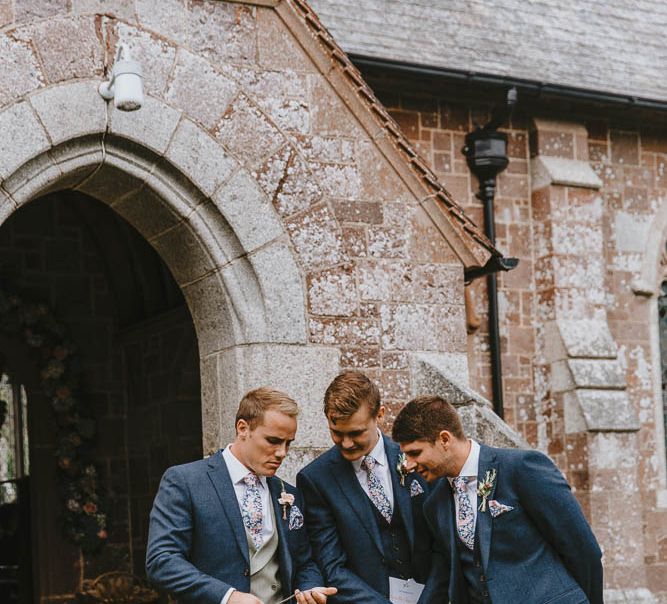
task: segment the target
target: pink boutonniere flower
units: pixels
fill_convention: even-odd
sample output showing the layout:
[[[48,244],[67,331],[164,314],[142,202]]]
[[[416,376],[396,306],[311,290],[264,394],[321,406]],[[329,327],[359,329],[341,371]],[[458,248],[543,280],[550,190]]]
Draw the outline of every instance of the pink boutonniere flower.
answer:
[[[282,507],[283,515],[282,513],[283,520],[287,520],[287,510],[288,506],[291,507],[294,503],[296,497],[292,494],[286,492],[283,482],[281,480],[281,493],[278,502]]]

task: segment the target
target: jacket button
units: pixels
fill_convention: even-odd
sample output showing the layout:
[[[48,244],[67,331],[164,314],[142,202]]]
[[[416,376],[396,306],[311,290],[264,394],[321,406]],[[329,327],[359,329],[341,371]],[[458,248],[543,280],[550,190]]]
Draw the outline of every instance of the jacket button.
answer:
[[[276,584],[272,584],[271,586],[271,590],[273,591],[277,591],[278,587],[278,585]]]
[[[486,580],[486,578],[484,574],[481,574],[480,576],[480,580],[481,582],[485,582]]]
[[[248,575],[249,577],[250,572],[248,568],[245,568],[243,572],[243,575],[247,577]]]

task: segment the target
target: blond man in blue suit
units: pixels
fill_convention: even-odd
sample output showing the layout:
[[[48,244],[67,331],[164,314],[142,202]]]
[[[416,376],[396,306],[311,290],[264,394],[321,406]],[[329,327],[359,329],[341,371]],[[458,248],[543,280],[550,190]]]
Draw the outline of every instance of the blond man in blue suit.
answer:
[[[328,596],[336,592],[335,588],[324,588],[321,574],[313,561],[304,523],[302,495],[275,475],[296,435],[298,409],[295,401],[283,393],[267,388],[260,388],[246,394],[239,406],[236,418],[236,438],[232,444],[208,458],[168,469],[163,476],[151,513],[146,562],[148,577],[154,584],[177,597],[179,601],[201,604],[277,604],[291,597],[299,604],[325,604]]]

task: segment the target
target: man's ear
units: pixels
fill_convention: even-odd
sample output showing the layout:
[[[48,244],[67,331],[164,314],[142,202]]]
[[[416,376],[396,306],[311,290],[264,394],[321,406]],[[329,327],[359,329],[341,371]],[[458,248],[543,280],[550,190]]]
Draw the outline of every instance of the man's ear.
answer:
[[[250,429],[249,423],[244,419],[240,418],[236,424],[236,432],[237,436],[241,438],[245,438],[249,435]]]
[[[446,452],[451,445],[453,440],[453,434],[447,430],[442,430],[438,435],[436,441],[440,443],[440,444]]]
[[[379,422],[381,422],[385,414],[386,410],[385,406],[381,405],[379,408],[378,412],[375,419]]]

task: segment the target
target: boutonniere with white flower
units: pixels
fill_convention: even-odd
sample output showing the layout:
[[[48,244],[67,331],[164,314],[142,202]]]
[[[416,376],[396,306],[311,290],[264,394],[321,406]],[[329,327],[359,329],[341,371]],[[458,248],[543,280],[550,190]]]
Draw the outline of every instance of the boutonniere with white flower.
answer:
[[[287,512],[289,506],[290,508],[294,504],[295,498],[293,494],[286,492],[284,484],[281,479],[281,493],[278,502],[282,507],[282,516],[283,520],[287,520]]]
[[[401,486],[405,486],[405,479],[409,473],[407,469],[407,459],[405,453],[400,453],[398,458],[398,462],[396,467],[399,477]]]
[[[478,482],[477,496],[481,498],[481,502],[478,508],[478,511],[485,512],[487,507],[487,500],[493,489],[497,474],[496,470],[492,469],[487,471],[483,480]]]

